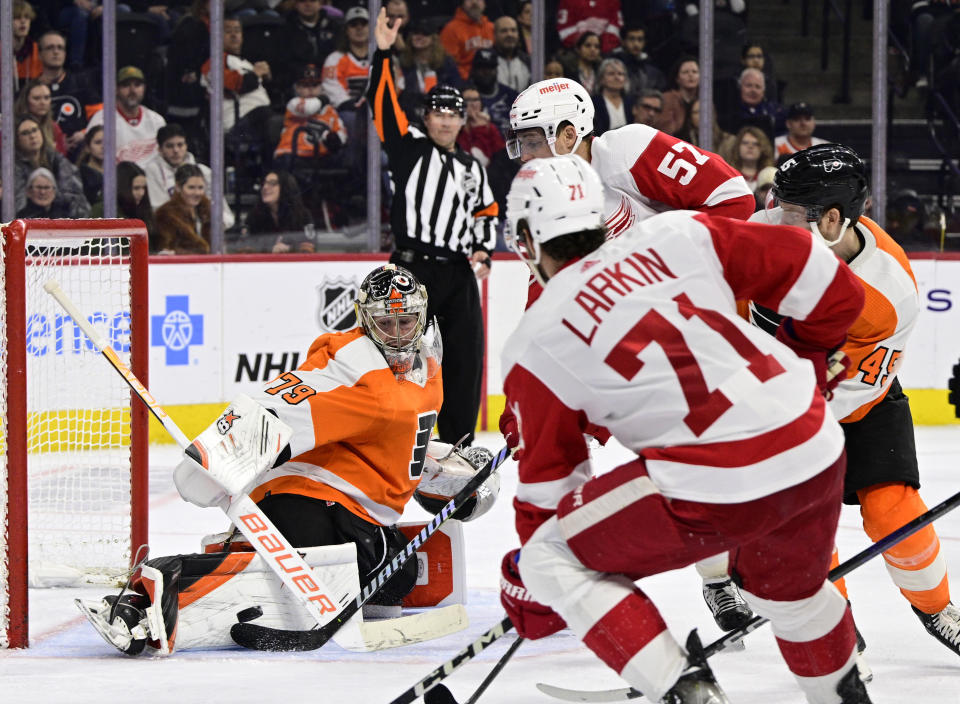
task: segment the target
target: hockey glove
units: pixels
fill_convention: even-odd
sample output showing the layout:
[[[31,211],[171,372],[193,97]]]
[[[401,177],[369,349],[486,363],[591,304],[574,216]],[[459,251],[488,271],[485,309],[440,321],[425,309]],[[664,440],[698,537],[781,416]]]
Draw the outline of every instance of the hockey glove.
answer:
[[[499,427],[513,458],[519,462],[522,456],[523,451],[520,445],[520,437],[517,420],[512,408],[508,401],[499,420]]]
[[[565,621],[549,607],[534,600],[524,586],[517,567],[520,554],[520,549],[514,549],[503,557],[501,569],[501,602],[517,631],[522,637],[533,640],[549,636],[567,627]]]
[[[851,361],[843,351],[838,348],[830,350],[801,341],[795,336],[791,319],[786,318],[777,330],[776,339],[787,346],[800,358],[809,360],[813,366],[818,387],[828,401],[832,399],[833,391],[846,377]]]

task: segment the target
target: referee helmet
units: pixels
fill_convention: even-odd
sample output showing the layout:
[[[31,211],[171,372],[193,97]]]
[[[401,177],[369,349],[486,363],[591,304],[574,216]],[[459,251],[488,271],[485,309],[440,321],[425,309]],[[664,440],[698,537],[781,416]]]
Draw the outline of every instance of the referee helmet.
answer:
[[[457,88],[447,85],[437,85],[428,92],[424,97],[424,111],[446,112],[455,114],[460,117],[464,117],[464,101],[461,93]]]

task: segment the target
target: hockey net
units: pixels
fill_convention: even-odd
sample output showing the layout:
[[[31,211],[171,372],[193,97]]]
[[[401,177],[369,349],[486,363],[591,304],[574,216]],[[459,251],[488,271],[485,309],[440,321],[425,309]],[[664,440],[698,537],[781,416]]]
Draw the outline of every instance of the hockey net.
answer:
[[[0,648],[27,646],[27,587],[119,582],[125,576],[137,547],[146,542],[147,428],[145,411],[133,399],[127,385],[43,287],[50,278],[57,281],[140,380],[147,384],[147,234],[141,222],[119,220],[19,220],[2,227],[0,310],[0,522]]]

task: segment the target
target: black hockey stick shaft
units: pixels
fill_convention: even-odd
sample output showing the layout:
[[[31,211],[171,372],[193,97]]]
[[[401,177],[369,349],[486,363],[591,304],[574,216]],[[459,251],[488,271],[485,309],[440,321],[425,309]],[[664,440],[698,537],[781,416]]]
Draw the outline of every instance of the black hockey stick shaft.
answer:
[[[410,704],[420,697],[425,695],[427,691],[485,649],[512,629],[513,625],[509,617],[505,617],[501,621],[463,649],[452,658],[438,667],[414,685],[392,700],[389,704]],[[488,679],[492,680],[495,673],[491,673]],[[502,663],[506,664],[506,658],[502,658]]]
[[[956,508],[960,503],[960,491],[933,508],[922,514],[842,563],[828,573],[828,579],[833,582],[838,580],[895,545]],[[739,629],[732,631],[709,645],[704,650],[705,657],[709,657],[734,644],[748,634],[766,623],[767,619],[757,616]]]
[[[519,637],[501,657],[470,697],[465,704],[475,704],[480,697],[486,690],[525,640],[523,637]],[[425,704],[458,704],[456,700],[448,688],[442,684],[436,684],[432,689],[428,690],[424,696]]]
[[[352,617],[370,600],[373,596],[415,553],[456,511],[470,499],[473,494],[510,455],[509,447],[505,446],[493,456],[431,520],[372,580],[362,587],[355,600],[348,604],[329,622],[322,627],[304,631],[295,631],[274,629],[250,623],[237,623],[231,627],[231,636],[237,644],[251,649],[274,651],[305,651],[320,648]]]

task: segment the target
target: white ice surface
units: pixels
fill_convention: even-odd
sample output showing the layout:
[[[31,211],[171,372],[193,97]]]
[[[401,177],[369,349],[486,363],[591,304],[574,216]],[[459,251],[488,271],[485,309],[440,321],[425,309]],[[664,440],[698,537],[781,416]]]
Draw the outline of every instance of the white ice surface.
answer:
[[[467,544],[470,628],[433,642],[369,654],[348,653],[332,643],[309,653],[271,654],[240,650],[178,652],[170,658],[129,658],[119,655],[87,625],[71,603],[74,596],[101,597],[103,590],[30,590],[31,649],[0,653],[0,701],[77,703],[140,702],[295,702],[386,704],[503,617],[497,590],[500,557],[516,543],[510,504],[515,485],[515,464],[509,460],[503,470],[503,491],[495,508],[478,522],[464,524]],[[855,617],[868,645],[867,657],[876,676],[869,689],[875,704],[958,704],[960,700],[960,660],[927,635],[889,578],[879,557],[847,577]],[[569,687],[597,689],[623,686],[623,682],[566,632],[544,640],[525,643],[480,701],[484,704],[554,701],[533,688],[538,680]],[[217,509],[198,509],[179,500],[170,478],[177,451],[167,446],[154,448],[151,458],[150,532],[152,556],[197,550],[200,536],[224,529],[226,520]],[[745,652],[719,654],[711,663],[733,704],[799,704],[804,701],[776,649],[768,626],[748,637]],[[641,581],[641,585],[659,606],[674,633],[682,640],[692,627],[698,627],[705,643],[720,636],[700,596],[700,581],[692,567]],[[923,498],[931,508],[960,489],[960,426],[917,429]],[[444,681],[464,703],[514,637],[511,633]],[[868,546],[855,508],[844,507],[838,537],[842,560]],[[960,576],[960,510],[936,523],[947,564]],[[621,447],[599,450],[596,461],[607,466],[627,456]],[[479,440],[496,450],[500,436],[486,433]],[[417,520],[427,515],[412,505],[404,519]],[[954,600],[960,603],[960,581],[954,579]]]

